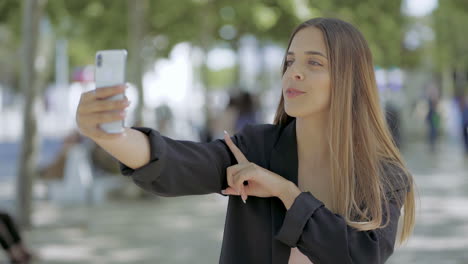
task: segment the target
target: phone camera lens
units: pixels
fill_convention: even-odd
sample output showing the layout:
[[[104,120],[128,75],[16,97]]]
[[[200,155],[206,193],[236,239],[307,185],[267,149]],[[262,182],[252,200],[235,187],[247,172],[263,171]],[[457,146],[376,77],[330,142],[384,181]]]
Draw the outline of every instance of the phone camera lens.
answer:
[[[97,66],[100,67],[102,63],[102,57],[100,53],[98,56],[97,54]]]

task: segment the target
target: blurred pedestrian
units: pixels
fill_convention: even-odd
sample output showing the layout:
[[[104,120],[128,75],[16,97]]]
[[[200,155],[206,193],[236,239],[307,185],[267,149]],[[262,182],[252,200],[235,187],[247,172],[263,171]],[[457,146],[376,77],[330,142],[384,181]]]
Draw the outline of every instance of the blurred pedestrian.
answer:
[[[230,93],[229,97],[228,102],[224,109],[217,114],[214,119],[211,130],[214,138],[223,138],[224,134],[223,130],[235,132],[235,127],[236,121],[238,117],[238,102],[237,104],[238,97]]]
[[[462,126],[462,133],[464,142],[465,152],[467,156],[468,154],[468,94],[461,102],[461,106]]]
[[[39,169],[39,178],[45,180],[62,180],[64,176],[64,170],[67,157],[69,152],[75,145],[79,144],[83,141],[83,137],[79,133],[78,131],[74,130],[66,136],[60,150],[51,163]]]
[[[436,147],[437,139],[439,135],[440,117],[437,108],[438,103],[437,99],[431,97],[431,98],[428,99],[428,111],[426,117],[427,126],[428,130],[427,139],[428,137],[428,143],[431,151],[434,152]]]
[[[244,91],[240,93],[237,99],[237,110],[238,108],[237,118],[235,124],[235,132],[240,131],[245,125],[252,124],[252,125],[257,123],[257,116],[256,105],[253,97],[248,91]]]
[[[171,108],[167,103],[164,103],[155,108],[156,124],[157,129],[163,134],[165,135],[170,134],[170,133],[172,129],[173,116],[173,112]]]
[[[6,212],[0,211],[0,244],[7,254],[11,263],[19,264],[23,264],[30,263],[33,257],[32,253],[24,244],[18,228],[14,222],[11,216]]]
[[[392,103],[391,102],[387,102],[385,106],[385,113],[387,124],[389,128],[395,143],[398,148],[401,148],[401,137],[400,128],[401,124],[400,119],[400,112],[398,108]]]

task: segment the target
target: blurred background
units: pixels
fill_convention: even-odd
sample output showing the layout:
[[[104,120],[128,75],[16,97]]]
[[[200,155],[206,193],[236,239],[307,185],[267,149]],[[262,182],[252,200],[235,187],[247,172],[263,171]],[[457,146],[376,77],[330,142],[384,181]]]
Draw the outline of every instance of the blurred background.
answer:
[[[94,88],[94,58],[96,51],[104,49],[128,49],[127,79],[131,85],[126,94],[132,102],[126,124],[152,127],[172,138],[206,142],[221,137],[223,129],[233,133],[248,123],[271,123],[281,94],[280,67],[288,39],[295,26],[310,18],[321,16],[337,17],[354,24],[366,37],[372,50],[382,106],[393,134],[415,178],[418,189],[417,223],[413,237],[390,258],[389,263],[468,263],[468,44],[467,40],[468,4],[467,0],[351,0],[347,1],[267,0],[127,0],[47,0],[1,0],[0,5],[0,210],[3,225],[9,226],[10,218],[19,233],[0,233],[11,248],[0,253],[0,263],[7,263],[9,256],[25,258],[32,253],[35,263],[217,263],[221,246],[227,198],[215,195],[163,198],[143,193],[128,179],[120,175],[116,162],[90,140],[79,135],[76,130],[75,113],[81,93]]]

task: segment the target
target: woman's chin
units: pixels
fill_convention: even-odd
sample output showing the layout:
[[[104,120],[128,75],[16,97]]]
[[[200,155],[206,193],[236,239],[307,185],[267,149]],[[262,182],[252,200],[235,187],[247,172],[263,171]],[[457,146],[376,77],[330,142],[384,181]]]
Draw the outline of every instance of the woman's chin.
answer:
[[[292,109],[285,108],[285,111],[287,115],[292,117],[295,118],[302,116],[300,115],[300,111]]]
[[[309,113],[311,109],[304,109],[304,105],[298,104],[285,104],[285,109],[284,107],[286,114],[287,114],[292,117],[296,117],[294,118],[305,116]]]
[[[312,116],[327,114],[329,109],[328,108],[320,109],[306,109],[308,110],[290,107],[285,107],[285,111],[288,116],[290,116],[294,118],[302,118]]]

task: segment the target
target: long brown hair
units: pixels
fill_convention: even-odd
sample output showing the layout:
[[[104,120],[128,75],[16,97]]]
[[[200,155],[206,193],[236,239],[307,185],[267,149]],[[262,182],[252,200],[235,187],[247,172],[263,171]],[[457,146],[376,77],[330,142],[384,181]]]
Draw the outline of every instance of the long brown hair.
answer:
[[[366,41],[363,36],[355,27],[348,23],[335,18],[314,18],[299,25],[292,33],[286,51],[287,52],[296,33],[305,27],[316,27],[322,31],[329,56],[331,95],[329,126],[330,135],[329,144],[331,167],[331,189],[332,195],[331,210],[343,216],[349,225],[363,231],[385,227],[389,221],[389,217],[384,221],[384,212],[388,213],[389,190],[396,190],[403,186],[409,186],[409,192],[398,201],[404,208],[403,224],[399,241],[403,242],[408,239],[413,230],[415,219],[415,202],[413,180],[405,165],[400,153],[393,140],[385,121],[382,109],[380,105],[371,53]],[[274,120],[275,125],[286,125],[294,119],[285,112],[283,93],[281,97]],[[283,76],[287,68],[285,55],[283,60],[282,69]],[[394,168],[390,174],[389,168]]]

